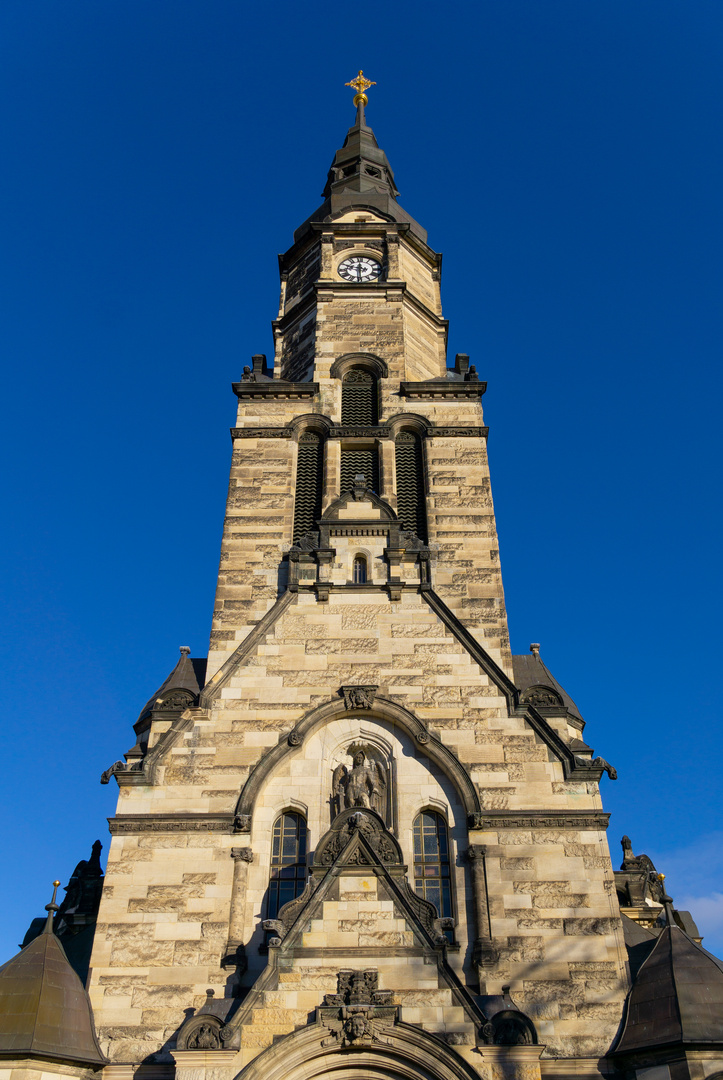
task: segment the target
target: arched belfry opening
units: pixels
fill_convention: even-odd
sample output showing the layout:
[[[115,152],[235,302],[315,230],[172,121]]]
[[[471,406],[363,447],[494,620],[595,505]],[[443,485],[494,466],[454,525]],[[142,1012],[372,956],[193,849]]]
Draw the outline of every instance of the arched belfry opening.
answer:
[[[378,385],[376,376],[366,368],[360,367],[352,367],[342,378],[342,424],[373,425],[378,424]]]
[[[294,510],[293,539],[294,543],[313,529],[316,521],[321,516],[323,481],[324,447],[324,437],[316,431],[306,429],[299,437],[297,459]]]
[[[427,541],[427,529],[422,445],[420,437],[415,431],[403,430],[397,434],[395,441],[395,452],[397,512],[403,528],[414,533],[423,541]]]

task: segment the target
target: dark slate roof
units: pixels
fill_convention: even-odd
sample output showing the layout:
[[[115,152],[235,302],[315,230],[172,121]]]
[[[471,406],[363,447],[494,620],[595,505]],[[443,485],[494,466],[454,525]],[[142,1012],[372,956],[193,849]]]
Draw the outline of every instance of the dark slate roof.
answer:
[[[521,693],[532,686],[540,685],[547,686],[555,690],[561,697],[565,706],[570,714],[578,719],[583,720],[575,703],[553,676],[537,653],[531,653],[520,655],[512,655],[514,681]]]
[[[628,997],[624,1027],[614,1051],[616,1055],[673,1045],[688,1044],[723,1044],[723,963],[689,938],[676,924],[665,927],[639,971]]]
[[[45,931],[0,968],[0,1058],[17,1057],[30,1057],[79,1062],[89,1065],[101,1066],[107,1063],[100,1049],[95,1032],[90,1000],[80,980],[70,964],[60,943],[53,933],[49,920]]]
[[[183,648],[177,664],[160,687],[151,697],[141,711],[139,719],[145,716],[153,709],[157,700],[169,691],[177,689],[184,689],[198,696],[205,682],[205,678],[207,662],[207,658],[193,658],[189,656],[187,650]]]
[[[295,233],[295,240],[299,240],[311,222],[327,221],[353,208],[362,208],[377,212],[390,220],[408,224],[412,232],[426,244],[427,232],[395,201],[398,193],[390,164],[384,152],[379,147],[372,129],[367,125],[363,104],[358,104],[355,124],[348,130],[343,146],[335,155],[322,196],[326,200]]]
[[[657,940],[658,934],[637,922],[621,912],[621,916],[624,939],[629,958],[631,979],[635,980],[642,965],[650,954]]]

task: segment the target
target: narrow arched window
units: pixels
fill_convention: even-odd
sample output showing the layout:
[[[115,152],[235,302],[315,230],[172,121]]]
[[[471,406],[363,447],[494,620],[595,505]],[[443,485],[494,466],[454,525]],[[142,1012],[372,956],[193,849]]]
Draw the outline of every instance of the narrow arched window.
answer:
[[[361,555],[357,555],[354,559],[353,566],[353,584],[365,584],[367,581],[367,560],[365,556]]]
[[[288,902],[296,898],[304,889],[306,877],[306,851],[307,827],[305,818],[298,813],[284,812],[276,821],[273,828],[267,916],[270,920],[276,918],[280,909]]]
[[[296,476],[293,534],[293,541],[296,542],[308,532],[314,529],[315,523],[321,513],[324,439],[313,431],[306,431],[299,437]]]
[[[397,512],[403,529],[413,531],[422,541],[427,542],[427,532],[425,506],[425,492],[423,476],[423,464],[421,440],[417,434],[407,431],[402,431],[396,436],[395,445]]]
[[[342,424],[353,424],[374,425],[378,424],[378,404],[377,381],[374,375],[369,371],[359,368],[353,368],[344,375],[342,382]]]
[[[414,883],[416,893],[432,903],[436,908],[440,917],[452,917],[453,911],[449,845],[447,826],[443,817],[434,811],[425,810],[416,817],[413,826],[414,865]]]

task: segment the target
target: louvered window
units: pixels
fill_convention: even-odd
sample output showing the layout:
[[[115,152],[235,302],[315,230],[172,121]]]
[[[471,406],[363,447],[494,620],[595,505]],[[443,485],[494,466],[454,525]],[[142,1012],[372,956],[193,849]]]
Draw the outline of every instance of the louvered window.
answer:
[[[414,868],[414,880],[415,892],[433,904],[441,917],[452,917],[453,913],[449,841],[446,822],[440,814],[427,810],[418,815],[413,824]],[[450,941],[452,932],[448,930],[447,934]]]
[[[306,533],[314,528],[315,522],[321,515],[322,480],[323,470],[323,449],[324,445],[322,437],[313,432],[305,432],[299,437],[297,463],[293,537],[294,543]]]
[[[404,431],[397,436],[395,443],[396,484],[397,494],[397,511],[403,529],[413,531],[423,541],[427,542],[427,536],[423,474],[422,448],[419,436],[412,432]]]
[[[368,371],[360,369],[352,369],[344,376],[342,384],[342,424],[376,425],[378,420],[377,382],[375,377]]]
[[[340,488],[342,494],[351,491],[355,485],[357,475],[362,475],[366,486],[378,494],[379,482],[378,453],[376,446],[360,449],[341,449],[340,477],[341,481]]]
[[[288,902],[296,898],[304,889],[306,877],[306,850],[307,828],[305,818],[298,813],[285,812],[277,819],[273,827],[270,877],[267,910],[267,918],[275,919],[280,909]]]

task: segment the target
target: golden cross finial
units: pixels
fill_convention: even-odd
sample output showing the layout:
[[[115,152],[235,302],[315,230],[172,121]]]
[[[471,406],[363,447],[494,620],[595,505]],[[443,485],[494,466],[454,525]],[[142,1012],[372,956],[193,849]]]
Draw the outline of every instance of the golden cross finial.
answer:
[[[360,69],[357,77],[344,85],[348,86],[357,90],[354,100],[354,104],[358,105],[360,101],[366,106],[368,100],[365,91],[371,86],[376,85],[376,82],[366,79],[363,75],[363,70]]]

